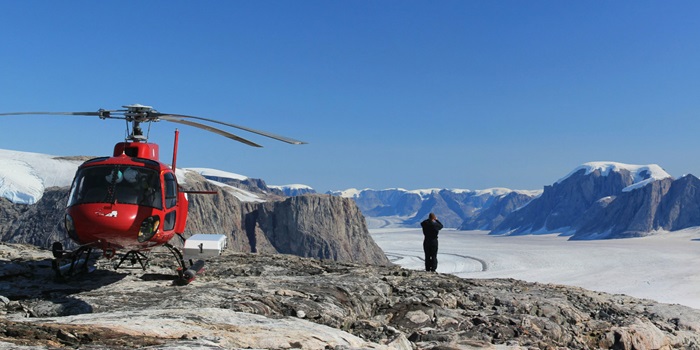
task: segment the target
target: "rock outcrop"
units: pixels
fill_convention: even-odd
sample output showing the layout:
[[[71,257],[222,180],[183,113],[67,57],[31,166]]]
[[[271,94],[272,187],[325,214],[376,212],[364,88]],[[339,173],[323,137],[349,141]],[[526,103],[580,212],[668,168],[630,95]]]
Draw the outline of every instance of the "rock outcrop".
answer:
[[[0,349],[129,349],[133,348],[166,349],[296,348],[313,349],[640,349],[700,349],[700,310],[558,285],[530,283],[509,279],[475,280],[390,266],[365,265],[304,258],[282,254],[227,253],[208,262],[206,273],[187,286],[174,286],[170,278],[167,261],[155,253],[149,271],[110,270],[108,261],[98,261],[98,270],[64,283],[53,282],[48,251],[39,251],[32,246],[0,244]]]

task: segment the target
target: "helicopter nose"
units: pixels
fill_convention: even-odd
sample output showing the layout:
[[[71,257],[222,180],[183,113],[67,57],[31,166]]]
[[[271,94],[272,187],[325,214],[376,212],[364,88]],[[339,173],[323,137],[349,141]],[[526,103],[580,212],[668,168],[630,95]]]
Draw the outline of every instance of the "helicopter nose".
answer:
[[[136,225],[138,213],[138,206],[130,205],[118,206],[120,205],[108,205],[98,203],[96,204],[84,204],[78,205],[68,208],[68,214],[72,219],[74,230],[80,244],[86,244],[98,241],[104,241],[121,245],[123,240],[135,240],[139,231],[140,221]]]

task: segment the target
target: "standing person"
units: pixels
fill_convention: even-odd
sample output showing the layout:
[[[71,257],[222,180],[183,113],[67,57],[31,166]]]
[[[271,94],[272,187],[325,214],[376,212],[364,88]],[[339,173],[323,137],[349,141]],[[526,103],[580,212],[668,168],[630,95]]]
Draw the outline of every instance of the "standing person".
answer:
[[[423,247],[425,255],[425,265],[426,271],[436,271],[438,262],[437,263],[438,241],[438,233],[443,227],[442,223],[439,221],[434,213],[430,213],[428,218],[420,223],[423,231],[424,236]]]

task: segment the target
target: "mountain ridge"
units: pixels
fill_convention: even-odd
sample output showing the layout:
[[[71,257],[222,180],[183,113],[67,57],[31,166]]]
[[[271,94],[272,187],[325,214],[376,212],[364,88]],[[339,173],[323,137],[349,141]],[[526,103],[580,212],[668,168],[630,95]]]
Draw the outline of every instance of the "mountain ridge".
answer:
[[[514,190],[498,187],[480,190],[431,188],[412,190],[392,188],[382,190],[350,188],[338,191],[327,191],[330,195],[352,199],[361,211],[369,228],[416,227],[431,211],[437,215],[446,227],[464,230],[489,230],[493,234],[516,234],[561,233],[575,239],[623,238],[647,235],[655,231],[674,230],[700,225],[700,218],[694,196],[697,178],[690,174],[676,180],[657,164],[637,165],[606,161],[585,163],[575,168],[562,178],[540,190]],[[36,203],[51,185],[67,186],[72,180],[72,174],[82,160],[75,157],[58,157],[25,152],[0,150],[0,196],[15,202],[27,204]],[[317,193],[310,186],[297,184],[279,186],[267,185],[263,180],[214,169],[202,168],[177,169],[178,178],[185,184],[188,172],[193,172],[205,177],[207,181],[244,202],[263,203],[269,200],[282,200],[287,197]],[[648,193],[649,187],[656,188],[656,194]]]

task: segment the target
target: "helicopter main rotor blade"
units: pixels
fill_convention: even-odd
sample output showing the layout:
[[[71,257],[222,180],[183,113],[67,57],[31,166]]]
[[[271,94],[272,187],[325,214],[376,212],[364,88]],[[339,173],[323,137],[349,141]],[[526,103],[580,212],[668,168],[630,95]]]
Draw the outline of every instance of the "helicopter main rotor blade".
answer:
[[[0,116],[23,115],[68,115],[91,116],[101,116],[102,112],[99,111],[95,112],[20,112],[4,113],[0,113]]]
[[[163,120],[195,127],[209,131],[254,147],[262,147],[261,145],[246,139],[211,126],[195,122],[187,119],[191,119],[223,125],[253,133],[291,144],[306,144],[306,142],[267,132],[238,125],[201,117],[177,114],[159,113],[151,107],[137,104],[123,106],[126,110],[111,110],[99,109],[98,111],[80,112],[22,112],[0,113],[0,116],[27,115],[63,115],[86,116],[96,116],[102,119],[123,119],[133,124],[134,129],[138,128],[138,123],[149,122],[156,122],[162,119]]]
[[[157,113],[152,114],[163,120],[169,120],[172,118],[176,118],[181,121],[183,120],[181,118],[193,119],[205,121],[220,124],[239,129],[274,139],[291,144],[307,144],[307,142],[301,141],[286,137],[267,132],[249,128],[242,126],[219,121],[211,119],[193,116],[175,114]]]
[[[227,132],[210,126],[186,120],[179,119],[173,118],[160,118],[162,119],[171,122],[190,126],[195,127],[212,132],[220,135],[240,142],[254,147],[263,147],[258,144],[246,139]]]

